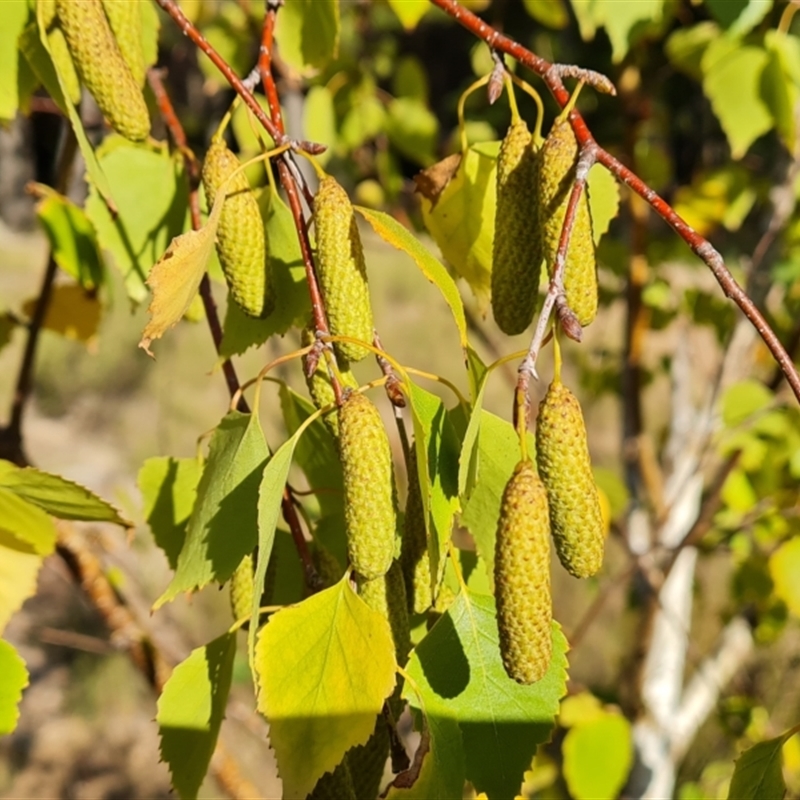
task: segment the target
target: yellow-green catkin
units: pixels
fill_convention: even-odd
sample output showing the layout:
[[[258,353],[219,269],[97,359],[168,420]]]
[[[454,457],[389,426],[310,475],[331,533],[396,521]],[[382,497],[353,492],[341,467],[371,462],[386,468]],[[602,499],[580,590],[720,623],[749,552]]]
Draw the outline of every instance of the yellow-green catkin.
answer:
[[[81,91],[80,82],[62,29],[56,15],[56,0],[37,0],[37,8],[41,9],[39,15],[44,35],[47,37],[50,56],[57,73],[61,77],[68,101],[78,105],[81,98]]]
[[[408,465],[408,493],[405,511],[401,559],[406,588],[409,610],[414,613],[424,613],[432,604],[431,572],[423,505],[418,476],[416,448],[412,445]]]
[[[574,180],[579,147],[571,126],[567,120],[556,121],[542,147],[540,155],[540,189],[539,210],[544,252],[551,278],[553,274],[558,246]],[[595,248],[587,189],[585,187],[579,200],[565,263],[564,286],[567,303],[583,327],[590,324],[596,316],[598,303],[598,291]]]
[[[527,460],[518,464],[504,491],[496,540],[494,573],[501,657],[507,674],[518,683],[530,684],[540,680],[548,670],[552,653],[552,605],[550,585],[550,557],[548,507],[546,492],[532,462]]]
[[[409,621],[404,577],[399,561],[393,561],[386,575],[368,581],[356,574],[356,579],[360,596],[369,607],[380,613],[388,620],[392,633],[398,664],[405,664],[411,647]]]
[[[223,187],[224,182],[240,165],[238,158],[230,150],[222,138],[215,138],[207,152],[202,175],[208,204],[212,207],[218,191],[222,188],[225,198],[217,233],[217,252],[232,298],[247,315],[257,318],[267,317],[275,308],[275,291],[264,226],[258,203],[253,195],[248,179],[242,170]]]
[[[346,758],[352,777],[356,796],[359,800],[372,799],[376,798],[380,790],[390,749],[390,738],[386,720],[381,713],[377,718],[375,728],[372,734],[365,744],[357,746],[348,751]]]
[[[525,122],[520,119],[512,123],[502,143],[497,163],[497,198],[493,247],[491,282],[493,315],[500,329],[508,335],[515,335],[523,332],[531,323],[536,306],[543,254],[539,223],[537,190],[539,163],[537,149]]]
[[[254,588],[254,565],[252,555],[246,555],[233,574],[230,583],[230,599],[233,616],[236,621],[245,617],[249,617],[252,611],[252,607]]]
[[[575,577],[584,578],[594,575],[602,565],[605,541],[603,520],[598,491],[592,472],[588,448],[586,430],[579,402],[560,380],[554,380],[539,407],[536,434],[537,465],[548,496],[552,533],[557,554],[564,568]]]
[[[350,768],[347,761],[343,761],[331,772],[326,772],[317,782],[313,790],[308,796],[307,800],[361,800],[360,796],[356,795]]]
[[[324,588],[328,588],[336,584],[342,577],[344,570],[335,555],[323,544],[319,540],[314,540],[309,547],[310,551],[312,562]]]
[[[321,181],[314,202],[314,214],[317,248],[317,275],[324,301],[331,334],[351,337],[371,344],[373,340],[373,316],[370,301],[364,253],[352,205],[345,191],[333,177],[327,176]],[[353,362],[363,359],[371,351],[359,345],[338,341],[334,346],[341,355]]]
[[[128,66],[135,80],[140,87],[145,83],[146,69],[144,54],[142,46],[142,25],[141,2],[137,0],[102,0],[103,7],[123,58]]]
[[[396,494],[392,459],[389,441],[378,410],[363,394],[352,392],[344,400],[339,410],[339,448],[343,471],[344,506],[349,560],[354,570],[365,579],[371,580],[385,575],[395,557],[396,537]]]
[[[303,369],[309,393],[316,407],[320,409],[335,402],[335,396],[328,369],[324,355],[319,360],[314,374],[309,378],[306,369],[308,356],[303,356]],[[358,389],[358,383],[350,368],[349,361],[339,354],[337,361],[340,373],[342,388]],[[322,419],[334,438],[338,440],[339,435],[338,412],[334,409],[323,415]],[[301,332],[301,343],[304,347],[313,343],[315,338],[312,326],[308,326]]]
[[[100,0],[56,0],[56,13],[79,77],[92,95],[101,111],[115,130],[123,136],[133,141],[145,141],[150,131],[149,114],[141,87],[133,76],[120,51]]]

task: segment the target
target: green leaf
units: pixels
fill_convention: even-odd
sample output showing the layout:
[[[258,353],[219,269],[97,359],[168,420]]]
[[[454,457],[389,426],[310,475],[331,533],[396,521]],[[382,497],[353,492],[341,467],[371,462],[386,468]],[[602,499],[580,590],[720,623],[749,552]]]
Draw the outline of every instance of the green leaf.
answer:
[[[478,553],[486,562],[488,573],[493,574],[494,555],[496,531],[503,491],[520,459],[519,437],[511,424],[486,411],[482,411],[478,439],[478,481],[462,512],[461,522],[472,534],[475,539]],[[531,458],[536,450],[533,436],[529,434],[528,447]]]
[[[699,82],[702,80],[702,57],[710,43],[720,36],[719,26],[710,21],[705,21],[686,28],[678,28],[667,38],[664,49],[672,65],[677,69],[682,71]]]
[[[421,692],[425,710],[429,717],[444,716],[457,721],[462,733],[467,777],[478,791],[486,792],[492,800],[512,800],[518,795],[524,773],[529,767],[537,746],[549,738],[558,710],[559,699],[566,693],[566,641],[556,623],[553,628],[553,656],[549,670],[542,680],[530,686],[520,685],[507,676],[500,657],[494,597],[463,591],[413,652],[408,670]],[[404,693],[414,707],[420,707],[407,684]]]
[[[255,319],[246,315],[235,302],[229,302],[223,327],[224,333],[220,349],[220,359],[224,360],[232,356],[241,354],[252,346],[261,344],[275,334],[284,335],[291,326],[304,324],[311,312],[305,272],[294,222],[290,209],[278,195],[270,190],[266,190],[259,196],[270,253],[271,267],[275,281],[277,299],[276,310],[265,319]]]
[[[147,2],[139,3],[141,12],[142,24],[142,47],[145,64],[148,67],[155,65],[158,55],[158,36],[160,28],[160,20],[154,4]]]
[[[720,402],[720,407],[723,423],[728,427],[735,427],[741,424],[754,414],[763,410],[773,402],[775,394],[757,380],[749,379],[734,384],[725,390]]]
[[[753,486],[746,473],[741,468],[735,468],[728,474],[721,491],[721,498],[728,508],[743,514],[752,510],[759,503],[759,498]]]
[[[409,381],[408,387],[413,421],[420,486],[429,488],[421,493],[427,529],[436,534],[428,537],[432,581],[439,582],[446,544],[451,534],[454,515],[458,509],[458,462],[460,445],[444,405],[439,398]]]
[[[277,19],[275,38],[280,44],[282,59],[294,70],[306,76],[325,67],[330,60],[336,57],[338,51],[340,28],[338,0],[287,0]]]
[[[604,712],[599,715],[572,728],[566,735],[563,745],[563,772],[571,796],[577,800],[592,800],[603,797],[617,797],[627,778],[633,761],[633,749],[630,723],[620,714]]]
[[[259,635],[256,650],[256,666],[258,677],[258,707],[270,723],[270,741],[275,752],[286,798],[304,798],[321,775],[335,767],[349,748],[367,741],[373,730],[376,717],[395,683],[395,656],[389,625],[383,615],[371,609],[352,591],[347,574],[338,584],[272,616]]]
[[[426,104],[417,98],[409,97],[393,98],[388,107],[387,130],[391,143],[408,159],[423,166],[428,166],[433,163],[439,128],[438,120]]]
[[[343,483],[341,463],[336,444],[321,418],[317,418],[304,432],[297,444],[295,453],[296,462],[305,474],[311,489],[319,492],[317,496],[321,517],[339,516],[343,521]],[[291,437],[309,417],[317,411],[314,405],[284,384],[280,388],[281,407],[288,433]]]
[[[797,617],[800,617],[800,584],[797,579],[800,574],[800,538],[795,538],[784,543],[769,557],[769,572],[773,582],[775,594],[785,603],[790,612]]]
[[[783,780],[781,750],[786,741],[799,730],[796,726],[778,737],[757,744],[742,753],[736,760],[728,795],[729,800],[782,800],[786,792],[786,786]]]
[[[770,58],[761,76],[761,90],[763,99],[769,108],[775,120],[777,129],[788,151],[793,152],[796,139],[796,125],[794,117],[794,109],[798,100],[800,80],[800,42],[797,37],[778,30],[771,30],[766,32],[764,41]]]
[[[24,552],[47,556],[55,549],[56,530],[52,519],[42,510],[28,502],[11,489],[0,485],[0,535],[3,535],[2,544]],[[0,468],[9,462],[0,462]]]
[[[703,57],[701,64],[704,76],[703,89],[729,141],[732,157],[739,160],[754,141],[773,127],[773,118],[761,95],[761,75],[768,60],[767,52],[761,47],[742,45],[731,47],[731,42],[722,37],[710,44]]]
[[[444,256],[459,276],[466,280],[478,301],[482,314],[487,309],[490,295],[492,247],[496,204],[496,163],[500,142],[490,142],[471,146],[463,156],[451,156],[416,177],[417,190],[421,195],[421,209],[425,224]]]
[[[10,490],[23,499],[56,517],[63,519],[110,522],[131,528],[131,523],[123,519],[115,508],[85,487],[59,476],[46,473],[31,467],[17,468],[7,462],[0,461],[0,486]]]
[[[19,59],[17,41],[19,36],[24,29],[29,17],[29,8],[27,0],[6,0],[3,5],[3,23],[0,27],[0,119],[7,120],[13,120],[19,107],[18,80],[18,67]]]
[[[213,754],[224,715],[232,678],[236,643],[236,633],[227,633],[204,646],[196,649],[174,669],[158,700],[156,721],[159,727],[161,758],[168,765],[172,778],[172,784],[182,799],[196,798]]]
[[[222,583],[229,579],[244,556],[255,549],[257,537],[258,490],[262,469],[268,457],[268,450],[257,414],[244,414],[234,411],[224,417],[212,435],[208,457],[197,491],[197,500],[188,523],[185,542],[178,558],[177,571],[168,587],[154,605],[154,609],[175,598],[179,593],[201,588],[213,580]]]
[[[0,736],[10,734],[16,727],[19,716],[19,703],[22,697],[23,690],[29,685],[29,674],[24,661],[14,647],[6,641],[0,640],[0,694]]]
[[[566,28],[569,24],[569,15],[564,0],[523,0],[523,4],[526,10],[531,17],[538,22],[548,27],[559,30]]]
[[[722,27],[727,30],[729,36],[744,35],[759,23],[769,12],[772,7],[770,0],[706,0],[705,4]]]
[[[438,288],[451,311],[458,329],[462,348],[467,349],[467,326],[463,303],[455,283],[445,268],[419,241],[412,233],[388,214],[357,206],[356,210],[363,215],[380,237],[393,246],[407,253],[414,261],[427,279]]]
[[[144,515],[150,527],[157,545],[165,552],[171,569],[175,570],[185,539],[188,522],[196,500],[197,488],[202,472],[202,463],[196,458],[157,457],[148,459],[139,471],[137,483],[144,499]]]
[[[126,291],[133,302],[140,303],[149,295],[144,282],[151,268],[162,255],[173,238],[189,228],[187,184],[183,176],[182,156],[172,157],[166,144],[150,143],[136,144],[116,135],[108,136],[98,150],[98,159],[112,189],[118,210],[117,216],[113,218],[98,191],[94,176],[90,176],[89,194],[84,209],[95,228],[100,246],[110,253],[113,262],[125,278]]]
[[[390,6],[397,16],[404,28],[408,31],[412,31],[430,8],[430,3],[426,0],[387,0]]]
[[[479,381],[479,388],[469,413],[469,418],[462,439],[461,452],[459,458],[459,496],[463,502],[469,498],[475,486],[478,475],[479,451],[478,446],[482,409],[489,373],[485,372]],[[454,410],[456,414],[460,410],[463,414],[463,408]]]
[[[387,795],[387,800],[451,800],[462,796],[465,778],[464,754],[460,730],[456,721],[448,716],[425,716],[425,728],[419,751],[410,770],[397,776]],[[418,763],[420,756],[422,761]]]
[[[282,500],[295,448],[302,433],[300,429],[273,454],[264,468],[259,487],[258,506],[258,555],[254,577],[254,585],[263,586],[265,581],[269,561],[274,544],[278,518],[281,510]],[[253,673],[255,674],[255,640],[257,625],[251,621],[248,636],[248,653]],[[251,617],[253,621],[258,618],[259,596],[254,593]],[[295,560],[296,553],[292,553],[292,559]]]
[[[333,97],[327,86],[312,86],[307,93],[303,109],[303,129],[305,137],[309,140],[325,145],[328,149],[316,157],[318,163],[324,167],[333,153],[333,147],[337,141],[336,120]]]
[[[618,215],[620,199],[618,183],[614,177],[606,168],[596,163],[589,172],[587,185],[594,240],[596,245],[608,230],[611,221]]]
[[[90,289],[100,286],[103,281],[104,267],[94,229],[84,211],[62,195],[48,189],[46,194],[36,207],[36,213],[51,245],[53,257],[60,268],[70,275],[85,288]]]
[[[589,3],[584,0],[572,0],[572,6],[578,20],[582,38],[587,41],[594,38],[599,27],[605,27],[612,45],[612,60],[618,64],[627,54],[631,46],[637,41],[642,30],[661,20],[665,0],[593,0]]]

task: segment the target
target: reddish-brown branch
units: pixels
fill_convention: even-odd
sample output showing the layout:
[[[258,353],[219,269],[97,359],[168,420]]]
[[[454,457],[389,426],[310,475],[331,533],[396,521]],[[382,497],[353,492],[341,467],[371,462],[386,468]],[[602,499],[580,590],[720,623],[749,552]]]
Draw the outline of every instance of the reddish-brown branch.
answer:
[[[275,23],[279,4],[276,0],[267,0],[259,57],[259,69],[272,120],[278,130],[284,133],[284,128],[279,98],[272,70],[272,55]]]
[[[616,178],[642,197],[664,219],[711,270],[726,295],[736,303],[757,331],[780,367],[799,402],[800,400],[800,375],[776,335],[752,301],[738,284],[725,266],[723,259],[713,246],[695,231],[675,212],[673,208],[631,171],[609,153],[597,145],[579,112],[574,109],[570,112],[569,118],[579,143],[584,146],[592,144],[596,147],[596,160],[607,168]],[[495,29],[454,0],[429,0],[477,37],[486,42],[491,48],[510,55],[542,78],[562,109],[569,102],[570,96],[563,83],[562,76],[572,74],[560,65],[553,65]]]

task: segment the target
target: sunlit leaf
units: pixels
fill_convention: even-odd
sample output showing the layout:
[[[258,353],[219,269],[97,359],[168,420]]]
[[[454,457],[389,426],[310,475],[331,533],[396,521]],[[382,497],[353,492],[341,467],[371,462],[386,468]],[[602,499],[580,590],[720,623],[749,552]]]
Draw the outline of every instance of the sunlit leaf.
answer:
[[[6,641],[0,640],[0,704],[0,736],[11,733],[15,729],[19,715],[19,703],[22,697],[22,692],[29,684],[29,674],[24,661],[14,647]]]
[[[463,156],[451,156],[415,177],[417,190],[420,194],[423,219],[427,228],[447,260],[459,276],[466,280],[476,297],[482,312],[487,310],[490,292],[492,247],[496,201],[496,162],[500,142],[490,142],[472,146]]]
[[[562,29],[567,27],[569,23],[569,14],[564,0],[523,0],[524,7],[531,17],[540,23],[554,29]]]
[[[428,0],[387,0],[390,6],[397,16],[404,28],[409,31],[414,29],[422,18],[431,7]]]
[[[268,450],[257,414],[244,414],[234,411],[222,419],[211,438],[209,453],[197,491],[197,499],[188,524],[184,545],[178,558],[176,574],[164,593],[155,603],[154,609],[173,599],[181,592],[201,588],[213,580],[223,583],[229,579],[244,556],[254,550],[257,539],[258,489],[262,469],[268,457]]]
[[[184,544],[188,522],[196,500],[197,488],[202,472],[202,464],[197,458],[181,458],[157,457],[146,460],[139,472],[137,482],[143,497],[145,518],[150,527],[157,545],[163,550],[172,569],[176,569],[179,555]]]
[[[631,46],[636,41],[643,27],[661,19],[665,0],[594,0],[590,3],[583,0],[572,0],[572,6],[579,23],[582,38],[587,41],[594,39],[598,27],[605,27],[612,45],[612,60],[617,63],[626,56]]]
[[[56,532],[54,523],[48,514],[19,495],[11,488],[0,486],[0,533],[3,537],[2,542],[3,546],[25,552],[45,556],[51,554],[55,548]]]
[[[798,578],[800,574],[800,538],[796,538],[783,543],[769,558],[769,572],[774,584],[775,593],[786,605],[790,612],[797,617],[800,617],[800,582]]]
[[[596,163],[589,172],[588,181],[588,195],[595,243],[599,242],[602,237],[608,230],[611,221],[618,215],[620,199],[619,192],[619,186],[616,180],[607,169]]]
[[[566,642],[556,623],[553,628],[553,656],[548,672],[541,681],[527,686],[520,685],[506,675],[500,656],[494,597],[462,592],[412,654],[408,670],[421,692],[426,714],[430,717],[443,716],[457,721],[462,733],[467,777],[478,791],[483,791],[494,800],[514,800],[537,747],[549,738],[558,711],[559,701],[566,691]],[[407,683],[403,694],[417,708],[419,703]]]
[[[196,798],[212,757],[223,718],[231,683],[236,645],[235,633],[227,633],[208,644],[192,651],[188,658],[174,669],[158,699],[156,721],[159,727],[161,757],[170,769],[172,784],[182,799]]]
[[[323,167],[331,157],[337,137],[335,112],[332,94],[327,86],[312,86],[306,96],[303,109],[304,121],[304,134],[308,140],[324,144],[328,148],[316,158]]]
[[[705,4],[722,27],[727,29],[729,37],[745,34],[758,24],[769,12],[772,6],[771,0],[706,0]]]
[[[466,318],[462,301],[455,282],[443,266],[419,241],[411,232],[387,214],[356,206],[356,210],[363,215],[380,237],[393,246],[407,253],[414,261],[427,279],[438,288],[451,311],[458,329],[462,347],[466,348],[467,342]]]
[[[370,609],[351,589],[346,575],[338,584],[272,616],[259,635],[256,650],[256,666],[258,677],[258,707],[270,723],[270,742],[275,751],[285,798],[304,798],[321,775],[335,767],[350,747],[366,742],[373,730],[376,717],[395,683],[395,656],[389,625],[383,615]]]
[[[15,116],[19,106],[18,81],[18,64],[19,58],[17,44],[17,39],[24,29],[29,17],[29,3],[25,0],[7,0],[3,4],[3,23],[0,27],[0,119],[7,120],[12,120]]]
[[[48,303],[43,323],[43,327],[70,339],[87,342],[97,335],[102,309],[98,297],[76,283],[68,284],[58,284],[53,287]],[[38,301],[38,297],[26,301],[22,307],[25,314],[32,318]]]
[[[150,319],[145,327],[139,344],[151,357],[150,343],[159,338],[183,317],[197,294],[201,280],[207,269],[214,247],[216,235],[225,197],[223,192],[218,192],[212,211],[206,223],[198,230],[189,231],[175,238],[164,254],[153,267],[146,282],[154,295],[148,309]]]
[[[748,379],[736,383],[725,390],[720,402],[720,407],[723,423],[730,428],[741,424],[751,416],[765,409],[774,399],[774,394],[760,382],[752,379]]]
[[[12,615],[21,608],[22,604],[36,592],[38,573],[42,563],[42,556],[21,544],[20,540],[10,536],[0,529],[0,634],[4,630]]]
[[[310,74],[323,67],[338,54],[340,26],[338,0],[287,0],[277,19],[275,38],[280,44],[282,59],[294,70],[302,74]]]

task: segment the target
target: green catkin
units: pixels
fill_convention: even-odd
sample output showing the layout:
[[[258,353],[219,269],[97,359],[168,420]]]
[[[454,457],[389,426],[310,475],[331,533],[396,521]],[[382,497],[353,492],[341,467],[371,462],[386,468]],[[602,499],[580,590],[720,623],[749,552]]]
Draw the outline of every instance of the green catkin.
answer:
[[[120,51],[138,86],[143,87],[146,75],[146,68],[144,54],[142,47],[142,25],[141,4],[136,0],[102,0],[103,7]]]
[[[592,472],[585,426],[579,402],[560,380],[554,380],[540,405],[536,433],[537,463],[542,480],[547,490],[552,531],[556,552],[564,568],[576,578],[585,578],[594,575],[602,565],[605,541],[603,520],[598,491]]]
[[[267,317],[275,308],[275,292],[264,226],[260,210],[244,171],[239,173],[224,186],[225,198],[217,233],[217,252],[232,298],[248,316],[258,318]],[[212,206],[218,192],[227,178],[241,165],[238,159],[229,149],[223,139],[215,137],[206,155],[202,176],[208,203]]]
[[[500,329],[508,335],[515,335],[523,332],[531,323],[536,306],[543,254],[539,224],[537,187],[539,167],[538,153],[526,123],[520,119],[512,124],[501,146],[497,164],[497,197],[491,279],[493,315]]]
[[[141,87],[136,81],[124,59],[117,44],[100,0],[56,0],[56,12],[60,26],[64,33],[69,51],[79,76],[114,129],[123,136],[133,141],[145,141],[150,131],[149,114]]]
[[[547,498],[545,489],[531,461],[522,461],[517,466],[504,491],[496,539],[494,573],[501,657],[507,674],[520,684],[531,684],[541,679],[548,670],[552,653],[552,605],[550,585],[549,527]]]
[[[249,617],[252,611],[252,607],[254,588],[254,565],[252,555],[246,555],[233,574],[230,584],[230,601],[234,620],[239,620],[245,617]]]
[[[396,494],[392,459],[389,441],[378,410],[363,394],[352,392],[344,400],[339,410],[339,448],[343,471],[344,505],[349,563],[357,573],[368,580],[378,578],[386,574],[395,556],[396,536]]]
[[[316,408],[320,409],[335,402],[335,396],[324,355],[321,356],[314,374],[309,378],[306,371],[306,367],[308,356],[303,356],[303,369],[307,387]],[[350,369],[349,362],[342,356],[338,356],[337,361],[339,368],[342,388],[358,389],[358,383]],[[335,409],[322,416],[324,423],[335,439],[339,437],[338,415]],[[301,332],[301,343],[304,347],[313,343],[315,338],[312,327],[308,326]]]
[[[324,545],[315,539],[310,546],[310,551],[312,562],[324,588],[328,588],[336,584],[342,577],[344,570],[335,555]]]
[[[373,316],[370,302],[364,253],[352,205],[345,191],[333,177],[327,176],[321,181],[314,202],[314,213],[317,247],[317,275],[324,300],[331,335],[351,337],[371,344],[374,336]],[[355,362],[364,358],[370,352],[366,347],[338,341],[334,346],[347,360]]]
[[[405,511],[401,558],[402,568],[405,580],[409,611],[416,613],[423,613],[432,605],[431,572],[423,505],[418,476],[416,448],[412,444],[408,465],[408,493]]]
[[[567,120],[556,121],[542,147],[540,155],[540,187],[539,210],[544,252],[551,279],[553,274],[558,246],[574,180],[579,147],[571,126]],[[590,324],[596,316],[598,303],[598,291],[595,249],[587,190],[584,186],[578,205],[565,263],[564,286],[567,303],[583,327]]]
[[[399,561],[393,561],[391,567],[385,575],[368,581],[356,574],[356,579],[360,596],[369,607],[383,615],[389,622],[395,647],[397,662],[404,665],[411,648],[410,629],[404,577]]]
[[[312,792],[308,795],[307,800],[362,800],[356,794],[350,768],[347,761],[343,761],[331,772],[326,772],[317,782]]]

